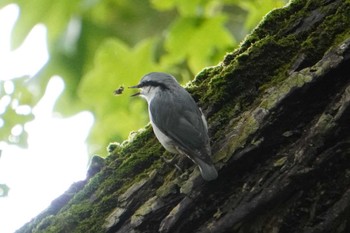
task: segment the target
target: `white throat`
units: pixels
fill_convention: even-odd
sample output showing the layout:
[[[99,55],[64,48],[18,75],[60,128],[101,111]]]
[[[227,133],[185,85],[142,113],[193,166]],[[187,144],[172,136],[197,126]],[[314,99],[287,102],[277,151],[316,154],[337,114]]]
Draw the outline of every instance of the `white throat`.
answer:
[[[159,91],[161,91],[159,87],[145,87],[141,89],[141,97],[145,98],[147,101],[149,105],[150,103],[155,96],[157,95]]]

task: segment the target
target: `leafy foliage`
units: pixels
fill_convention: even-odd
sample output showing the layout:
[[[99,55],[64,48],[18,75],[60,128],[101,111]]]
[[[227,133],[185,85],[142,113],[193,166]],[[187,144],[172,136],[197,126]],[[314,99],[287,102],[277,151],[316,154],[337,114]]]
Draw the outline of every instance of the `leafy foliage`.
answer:
[[[173,74],[183,82],[188,81],[204,67],[217,64],[227,52],[232,50],[248,31],[252,29],[270,9],[284,5],[286,0],[270,0],[266,1],[212,0],[171,0],[167,1],[157,0],[146,1],[142,0],[129,1],[123,0],[90,1],[84,0],[74,2],[66,0],[58,1],[36,0],[27,1],[15,0],[5,0],[0,3],[0,7],[14,2],[20,7],[21,13],[13,31],[13,46],[18,47],[33,27],[42,22],[48,29],[48,45],[50,60],[35,77],[30,78],[26,77],[13,80],[15,91],[5,95],[10,97],[11,103],[17,101],[18,105],[8,104],[0,116],[3,122],[0,139],[24,146],[26,145],[26,134],[24,130],[15,140],[11,140],[11,132],[14,126],[23,124],[33,119],[31,111],[26,116],[15,111],[19,105],[34,106],[43,95],[48,81],[52,75],[60,75],[65,81],[65,90],[56,105],[56,110],[65,116],[87,109],[94,113],[96,120],[89,139],[90,145],[99,145],[99,149],[91,151],[101,153],[101,149],[111,141],[125,139],[130,131],[137,129],[146,124],[148,120],[143,102],[129,98],[128,89],[124,94],[117,97],[113,96],[113,90],[122,85],[126,87],[137,83],[144,74],[153,71],[165,71]],[[0,93],[4,93],[2,82]]]
[[[9,142],[15,144],[23,145],[27,145],[27,134],[23,127],[26,122],[31,121],[34,117],[32,113],[30,108],[34,103],[33,99],[33,95],[30,90],[31,89],[26,88],[26,78],[18,78],[11,81],[13,82],[8,81],[0,82],[0,125],[1,131],[0,136],[0,140]]]

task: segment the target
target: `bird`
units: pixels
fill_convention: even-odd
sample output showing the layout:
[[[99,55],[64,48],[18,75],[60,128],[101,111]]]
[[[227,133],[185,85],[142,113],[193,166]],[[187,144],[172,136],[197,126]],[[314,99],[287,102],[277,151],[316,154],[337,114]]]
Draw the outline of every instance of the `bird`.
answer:
[[[141,90],[131,96],[141,96],[148,102],[148,111],[151,124],[156,137],[165,149],[171,153],[184,155],[191,159],[194,163],[198,165],[201,175],[205,181],[210,181],[218,178],[218,173],[212,161],[211,156],[210,140],[209,140],[207,123],[204,115],[192,97],[177,81],[172,75],[161,72],[152,72],[143,76],[138,84],[128,88],[137,88]]]

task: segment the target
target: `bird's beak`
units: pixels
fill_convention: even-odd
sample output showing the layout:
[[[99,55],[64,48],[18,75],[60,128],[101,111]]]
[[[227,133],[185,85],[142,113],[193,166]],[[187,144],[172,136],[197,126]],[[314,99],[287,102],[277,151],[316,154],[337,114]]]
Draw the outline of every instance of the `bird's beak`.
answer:
[[[140,86],[140,84],[139,84],[137,85],[136,85],[128,87],[129,88],[139,88]]]
[[[134,94],[129,97],[133,97],[138,96],[142,93],[138,92]],[[139,88],[140,87],[139,83],[138,85],[127,87],[130,88]]]

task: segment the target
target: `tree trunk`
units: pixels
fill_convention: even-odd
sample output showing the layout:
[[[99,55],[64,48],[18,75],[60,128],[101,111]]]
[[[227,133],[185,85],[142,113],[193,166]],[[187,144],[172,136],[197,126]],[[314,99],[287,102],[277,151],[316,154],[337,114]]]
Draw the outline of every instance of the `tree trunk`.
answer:
[[[350,0],[295,0],[287,7],[271,12],[237,50],[226,56],[222,64],[203,70],[188,89],[202,108],[208,119],[214,161],[219,171],[219,178],[210,182],[203,181],[196,166],[178,156],[176,161],[185,173],[180,172],[174,166],[163,161],[164,156],[169,156],[155,139],[150,126],[122,146],[110,145],[111,155],[104,161],[95,157],[87,180],[74,185],[44,212],[21,228],[18,232],[119,232],[165,233],[170,232],[188,233],[199,232],[284,232],[350,232],[350,32]]]

